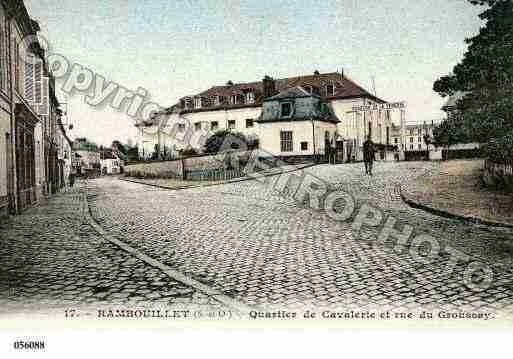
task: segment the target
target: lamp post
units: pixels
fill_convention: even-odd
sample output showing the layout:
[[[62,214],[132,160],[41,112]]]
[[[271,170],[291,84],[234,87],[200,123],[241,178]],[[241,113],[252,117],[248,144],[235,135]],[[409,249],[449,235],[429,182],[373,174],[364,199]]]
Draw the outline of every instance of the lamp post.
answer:
[[[315,127],[314,120],[315,119],[311,118],[312,128],[312,136],[313,150],[314,162],[317,162],[316,147],[315,131]]]

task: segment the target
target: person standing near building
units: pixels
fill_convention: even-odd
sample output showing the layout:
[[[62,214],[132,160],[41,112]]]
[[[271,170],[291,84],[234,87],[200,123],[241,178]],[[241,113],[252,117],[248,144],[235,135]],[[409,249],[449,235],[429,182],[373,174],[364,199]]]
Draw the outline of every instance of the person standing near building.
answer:
[[[372,176],[372,170],[375,153],[374,143],[372,141],[370,135],[369,135],[366,140],[363,144],[363,150],[364,162],[366,174]]]

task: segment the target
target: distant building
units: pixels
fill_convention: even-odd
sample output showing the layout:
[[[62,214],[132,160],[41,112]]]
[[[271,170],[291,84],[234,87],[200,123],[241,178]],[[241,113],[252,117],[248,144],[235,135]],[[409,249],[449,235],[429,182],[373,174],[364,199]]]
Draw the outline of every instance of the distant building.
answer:
[[[416,124],[406,124],[404,127],[403,137],[401,142],[401,132],[400,128],[396,127],[392,127],[392,144],[405,151],[424,151],[429,150],[424,138],[427,134],[432,140],[433,136],[433,129],[441,122],[438,120],[430,123]],[[430,149],[434,149],[432,145],[430,145]]]
[[[124,163],[123,161],[113,149],[100,149],[100,155],[101,173],[106,175],[117,174],[121,174]]]
[[[89,141],[85,138],[77,138],[73,144],[73,152],[74,154],[73,165],[76,169],[78,175],[86,175],[95,174],[99,175],[101,166],[100,163],[100,152],[97,145]]]

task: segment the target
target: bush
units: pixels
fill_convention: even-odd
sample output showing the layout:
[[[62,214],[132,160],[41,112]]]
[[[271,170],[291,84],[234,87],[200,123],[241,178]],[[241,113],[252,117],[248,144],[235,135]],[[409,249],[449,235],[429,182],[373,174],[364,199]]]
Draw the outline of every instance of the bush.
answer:
[[[180,155],[183,157],[187,157],[194,156],[198,155],[198,152],[193,148],[188,148],[180,151]]]
[[[220,130],[215,133],[210,137],[206,141],[204,146],[205,148],[205,152],[211,154],[220,152],[223,146],[229,145],[231,149],[241,149],[240,146],[241,144],[245,146],[245,150],[248,146],[248,141],[246,137],[243,133],[237,132],[233,132],[229,130]]]
[[[511,163],[513,160],[513,131],[512,131],[501,137],[493,139],[487,143],[484,149],[484,153],[487,158],[494,162],[499,163]]]

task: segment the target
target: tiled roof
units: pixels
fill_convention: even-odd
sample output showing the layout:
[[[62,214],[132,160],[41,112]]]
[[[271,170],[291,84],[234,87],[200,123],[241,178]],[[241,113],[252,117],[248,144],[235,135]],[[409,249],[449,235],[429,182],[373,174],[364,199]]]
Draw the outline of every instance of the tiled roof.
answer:
[[[317,87],[322,97],[330,100],[335,99],[361,97],[365,97],[372,98],[381,103],[387,102],[378,98],[357,84],[346,76],[338,72],[332,72],[334,73],[316,74],[299,76],[281,79],[275,79],[276,92],[278,93],[289,88],[306,85]],[[255,94],[255,104],[247,104],[251,106],[262,104],[263,98],[263,81],[243,83],[219,86],[214,86],[205,91],[195,95],[184,97],[183,99],[187,98],[200,97],[208,98],[218,96],[228,97],[232,95],[243,94],[245,90],[253,90]],[[329,84],[335,85],[335,92],[332,94],[326,94],[325,86]],[[215,109],[216,106],[205,106],[205,108],[195,109],[191,109],[187,111],[198,111],[210,109]],[[224,108],[229,107],[240,107],[240,105],[223,104],[216,107]]]
[[[250,107],[260,107],[264,99],[264,94],[263,81],[257,81],[255,82],[229,84],[218,86],[214,86],[209,89],[198,94],[184,97],[180,100],[184,100],[188,98],[201,97],[210,101],[204,106],[200,108],[194,108],[186,109],[181,107],[180,103],[173,105],[168,109],[168,113],[175,112],[193,112],[210,111],[220,109],[232,109]],[[338,72],[330,73],[318,73],[274,80],[276,93],[277,94],[285,90],[299,86],[310,86],[315,87],[321,97],[328,100],[364,97],[373,99],[380,103],[387,102],[373,95],[343,74]],[[223,103],[215,106],[213,100],[217,96],[223,96],[228,99],[231,95],[242,95],[247,90],[252,90],[254,94],[254,102],[234,104]],[[139,122],[136,126],[151,126],[157,119]],[[334,94],[326,94],[326,85],[334,84]]]

